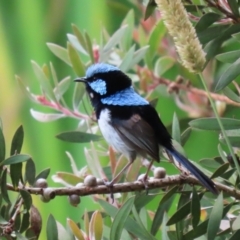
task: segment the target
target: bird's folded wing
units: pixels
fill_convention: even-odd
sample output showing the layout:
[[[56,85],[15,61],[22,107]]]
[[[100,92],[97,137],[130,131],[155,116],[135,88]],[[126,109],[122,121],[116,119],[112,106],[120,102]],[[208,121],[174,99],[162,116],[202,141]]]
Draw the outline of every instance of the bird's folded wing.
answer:
[[[150,156],[157,161],[159,161],[159,145],[155,135],[154,130],[150,125],[137,114],[134,114],[131,118],[127,120],[115,119],[112,120],[112,125],[118,133],[120,137],[132,147],[140,154],[142,155],[146,155],[146,154]]]

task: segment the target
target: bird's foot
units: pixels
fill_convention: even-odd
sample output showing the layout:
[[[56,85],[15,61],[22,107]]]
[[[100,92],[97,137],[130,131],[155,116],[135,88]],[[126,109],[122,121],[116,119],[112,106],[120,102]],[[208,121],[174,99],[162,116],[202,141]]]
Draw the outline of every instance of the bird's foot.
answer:
[[[138,178],[138,180],[142,182],[144,185],[146,191],[146,195],[148,195],[149,188],[148,183],[148,175],[146,174],[141,174]]]
[[[114,197],[113,190],[114,182],[110,181],[111,182],[104,180],[103,181],[104,185],[109,188],[110,192],[110,197],[112,200],[112,205],[114,202]]]

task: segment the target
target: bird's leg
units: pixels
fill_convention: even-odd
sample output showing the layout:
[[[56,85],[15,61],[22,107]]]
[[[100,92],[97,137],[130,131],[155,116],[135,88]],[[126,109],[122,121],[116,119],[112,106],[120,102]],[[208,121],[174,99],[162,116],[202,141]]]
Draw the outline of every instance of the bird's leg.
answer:
[[[150,171],[152,166],[154,162],[154,160],[153,158],[149,165],[147,169],[147,171],[144,176],[142,180],[143,183],[145,187],[146,193],[147,195],[148,193],[148,184],[147,180],[149,172]]]
[[[132,158],[126,166],[125,164],[125,166],[110,182],[104,182],[104,183],[108,188],[109,186],[110,192],[110,196],[112,200],[113,203],[114,201],[114,196],[112,190],[113,185],[114,185],[120,176],[131,166],[134,160]]]
[[[126,165],[125,166],[111,181],[106,184],[106,185],[111,186],[113,186],[117,181],[120,176],[132,165],[133,161],[131,160],[132,161],[128,161],[130,162]]]

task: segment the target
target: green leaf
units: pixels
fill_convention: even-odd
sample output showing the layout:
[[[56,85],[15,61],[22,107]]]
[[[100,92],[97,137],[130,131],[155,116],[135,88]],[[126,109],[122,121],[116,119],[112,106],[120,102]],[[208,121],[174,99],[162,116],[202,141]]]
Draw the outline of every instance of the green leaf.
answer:
[[[122,60],[121,65],[120,63],[119,69],[120,69],[124,72],[125,72],[129,69],[129,65],[130,65],[133,58],[133,56],[135,49],[135,45],[133,45],[128,51],[125,55],[123,59]]]
[[[227,87],[222,90],[225,95],[230,99],[235,102],[236,102],[240,103],[240,97],[228,87]]]
[[[232,230],[235,231],[240,229],[240,215],[238,215],[236,219],[233,221],[232,226]]]
[[[192,131],[191,127],[187,128],[181,135],[181,140],[180,141],[182,146],[186,145],[185,144],[188,140],[192,132]]]
[[[31,158],[29,155],[21,154],[17,154],[19,155],[15,155],[10,157],[6,159],[2,162],[1,162],[0,166],[5,165],[9,165],[18,163],[27,161],[28,160]]]
[[[72,82],[70,77],[67,77],[65,78],[58,83],[56,87],[55,87],[53,91],[54,91],[54,94],[57,100],[59,101],[62,97],[64,93],[68,90],[70,85]]]
[[[0,164],[5,158],[5,141],[4,136],[2,130],[2,128],[0,128]]]
[[[179,208],[172,216],[169,220],[168,219],[167,226],[168,226],[172,225],[182,220],[190,213],[191,207],[191,203],[189,200],[188,202]]]
[[[72,97],[73,109],[76,111],[78,111],[79,105],[82,100],[83,97],[85,93],[85,88],[84,84],[82,84],[76,83],[74,88],[73,99]]]
[[[68,42],[67,47],[69,56],[73,69],[77,76],[84,76],[85,74],[85,67],[80,58],[78,53],[74,47],[69,43]]]
[[[222,53],[217,55],[216,56],[215,58],[221,62],[228,63],[233,63],[238,59],[240,58],[240,50],[234,50],[236,51],[231,51]]]
[[[13,186],[16,187],[19,185],[19,182],[22,178],[22,163],[18,163],[14,164],[11,164],[10,167],[10,174]]]
[[[77,38],[81,46],[86,50],[87,50],[87,45],[84,37],[78,27],[74,24],[72,24],[72,27],[74,34]]]
[[[215,204],[214,205],[210,215],[209,218],[208,226],[207,231],[207,239],[215,239],[216,236],[219,229],[219,228],[223,213],[223,196],[222,192],[221,192],[216,200]]]
[[[25,232],[29,226],[30,222],[30,216],[29,212],[27,212],[22,215],[22,220],[20,230],[21,233]]]
[[[123,26],[116,31],[111,37],[107,43],[104,47],[103,50],[103,54],[110,51],[114,47],[119,43],[120,43],[120,42],[125,35],[127,28],[126,24],[125,26]]]
[[[175,61],[176,60],[171,57],[167,56],[164,56],[159,58],[158,59],[155,64],[154,69],[154,73],[155,75],[160,77],[164,75],[164,73],[168,71],[168,70],[174,65]]]
[[[180,127],[177,115],[175,114],[177,113],[174,113],[172,127],[172,135],[173,139],[177,141],[180,145],[181,143],[181,134]]]
[[[102,216],[100,212],[101,211],[95,211],[92,215],[89,227],[89,239],[100,240],[102,239],[103,225],[103,221]]]
[[[234,16],[239,17],[240,16],[239,13],[239,8],[238,4],[236,0],[227,0],[229,7],[230,5],[231,10],[234,15]]]
[[[195,27],[197,33],[199,33],[205,30],[211,25],[218,20],[222,18],[223,17],[219,14],[213,12],[209,12],[209,13],[204,14],[197,23]]]
[[[6,202],[10,204],[11,203],[8,195],[7,186],[7,168],[5,168],[2,174],[0,183],[1,185],[1,194],[3,198]]]
[[[170,229],[166,226],[167,220],[168,222],[168,217],[166,212],[165,212],[163,217],[162,232],[162,239],[166,240],[170,240],[167,233],[168,233],[168,229]]]
[[[84,236],[82,232],[79,228],[75,222],[68,218],[67,221],[68,224],[70,228],[72,233],[73,233],[77,240],[85,240]]]
[[[191,207],[192,221],[192,225],[194,229],[198,224],[200,220],[201,211],[201,207],[199,197],[197,193],[197,192],[193,186],[193,191],[191,203]]]
[[[151,16],[155,9],[157,5],[156,4],[155,0],[149,0],[145,11],[144,19],[145,21]]]
[[[235,232],[234,233],[229,239],[230,240],[239,240],[240,238],[240,230],[238,230]]]
[[[115,217],[112,224],[110,234],[110,239],[120,240],[121,239],[121,235],[124,227],[124,225],[130,213],[134,203],[134,197],[130,198],[124,203],[115,216]]]
[[[24,134],[22,124],[16,131],[13,137],[11,147],[10,155],[13,155],[21,152],[22,144],[23,144]]]
[[[62,114],[56,113],[44,113],[36,111],[32,109],[30,109],[30,114],[31,112],[32,117],[38,121],[43,122],[49,122],[54,121],[60,119],[64,117],[66,117],[66,115],[61,113]]]
[[[20,194],[24,202],[23,201],[24,206],[27,210],[28,211],[29,211],[32,205],[32,199],[31,195],[28,191],[20,189]]]
[[[124,228],[131,233],[137,237],[143,240],[147,240],[145,239],[152,240],[156,240],[146,229],[141,226],[134,220],[130,217],[128,217],[124,225]],[[113,218],[116,216],[118,209],[107,202],[101,199],[97,199],[99,203],[106,212],[109,215]]]
[[[124,52],[128,52],[126,51],[131,48],[131,46],[133,39],[133,34],[135,23],[135,21],[134,12],[132,8],[127,14],[123,20],[121,24],[121,26],[126,26],[127,24],[126,32],[124,36],[120,42],[120,46],[122,51]]]
[[[160,191],[158,190],[152,190],[151,189],[150,194],[146,194],[146,192],[141,192],[136,194],[135,202],[134,203],[135,207],[138,212],[145,206],[150,202],[157,196],[159,195],[153,193],[157,193]]]
[[[89,56],[89,55],[85,48],[83,48],[83,47],[80,43],[78,39],[75,35],[69,34],[67,34],[68,39],[71,45],[78,51],[83,54],[87,56]]]
[[[240,70],[239,66],[240,62],[240,58],[232,64],[231,65],[224,73],[222,73],[220,78],[217,82],[216,86],[215,87],[215,91],[217,92],[221,90],[227,86],[230,83],[238,76],[240,75]]]
[[[202,130],[219,131],[221,130],[218,123],[216,118],[199,118],[201,119],[196,119],[189,122],[190,127],[196,129]],[[240,120],[228,118],[220,118],[221,121],[225,130],[238,129],[240,128]]]
[[[26,168],[25,173],[26,179],[30,185],[34,185],[35,179],[36,170],[34,161],[31,159],[29,159],[26,164]]]
[[[32,101],[38,103],[38,102],[35,98],[33,94],[31,94],[28,87],[24,84],[22,80],[19,76],[15,76],[16,79],[18,83],[20,88],[25,95]]]
[[[44,93],[45,94],[51,99],[51,100],[56,101],[55,95],[53,94],[52,87],[49,81],[49,80],[45,74],[42,69],[35,61],[31,61],[34,72]]]
[[[53,216],[52,217],[51,213],[47,221],[47,225],[46,229],[47,233],[47,240],[57,240],[58,238],[58,234],[57,225],[55,220]]]
[[[88,133],[84,132],[74,131],[71,131],[67,132],[63,132],[57,135],[56,137],[61,140],[69,142],[78,143],[86,143],[92,141],[98,141],[102,139],[102,137],[98,135]]]
[[[55,55],[60,59],[62,60],[70,66],[71,66],[71,62],[69,58],[67,49],[55,44],[51,43],[47,43],[48,48],[52,51],[54,55]]]
[[[78,183],[83,182],[83,179],[71,173],[65,172],[57,172],[53,177],[54,182],[66,183],[71,185],[74,186]]]
[[[87,52],[89,53],[90,57],[92,63],[95,63],[95,61],[93,53],[93,48],[91,40],[87,32],[86,31],[84,35],[85,35],[86,44],[87,48]]]
[[[173,193],[174,194],[176,193],[176,188],[171,188],[168,193],[164,195],[164,196],[159,204],[153,220],[152,223],[151,230],[151,234],[155,235],[157,234],[162,223],[164,219],[164,214],[168,211],[171,206],[174,199]],[[166,227],[166,222],[165,225]],[[173,192],[174,190],[175,192]],[[164,198],[165,196],[165,200]]]
[[[211,177],[212,179],[216,178],[220,176],[221,178],[221,175],[225,173],[228,169],[229,167],[229,163],[225,163],[219,167],[212,175]]]
[[[40,178],[48,179],[47,178],[50,172],[50,168],[48,168],[42,171],[36,176],[35,181]]]

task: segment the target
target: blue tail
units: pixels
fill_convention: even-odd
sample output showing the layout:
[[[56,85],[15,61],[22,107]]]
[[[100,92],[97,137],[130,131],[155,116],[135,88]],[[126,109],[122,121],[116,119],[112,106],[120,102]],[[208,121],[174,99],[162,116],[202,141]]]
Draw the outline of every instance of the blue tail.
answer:
[[[208,177],[202,172],[186,158],[175,149],[173,148],[169,149],[165,149],[180,163],[198,179],[202,184],[204,186],[213,193],[216,194],[218,194],[218,192],[212,180]]]

